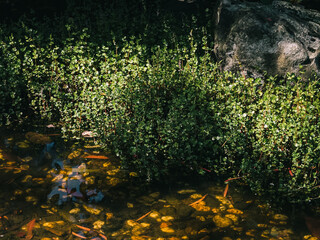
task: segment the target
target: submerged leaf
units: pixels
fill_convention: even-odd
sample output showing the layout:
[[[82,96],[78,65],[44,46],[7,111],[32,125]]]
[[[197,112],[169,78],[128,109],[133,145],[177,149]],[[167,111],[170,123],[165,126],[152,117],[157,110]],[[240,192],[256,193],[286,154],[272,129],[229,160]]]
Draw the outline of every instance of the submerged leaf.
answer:
[[[29,240],[33,238],[33,234],[32,231],[34,227],[36,219],[34,219],[30,221],[27,225],[27,234],[25,238],[25,240]]]

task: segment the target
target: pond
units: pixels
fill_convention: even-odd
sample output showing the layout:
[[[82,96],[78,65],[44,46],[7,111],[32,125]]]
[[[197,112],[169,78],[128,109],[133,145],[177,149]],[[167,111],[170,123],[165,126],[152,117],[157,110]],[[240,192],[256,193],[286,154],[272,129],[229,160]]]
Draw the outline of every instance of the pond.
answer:
[[[167,184],[153,184],[139,180],[138,173],[121,170],[118,159],[108,153],[102,151],[93,138],[86,138],[79,141],[65,142],[54,128],[41,128],[37,130],[18,133],[1,130],[0,159],[0,179],[1,183],[0,200],[0,239],[90,239],[94,240],[105,239],[131,239],[135,240],[150,239],[164,240],[193,239],[201,240],[220,239],[226,240],[235,239],[318,239],[312,235],[319,234],[319,227],[313,227],[319,220],[295,212],[290,214],[270,207],[243,187],[230,183],[229,189],[223,184],[199,178],[178,180]]]

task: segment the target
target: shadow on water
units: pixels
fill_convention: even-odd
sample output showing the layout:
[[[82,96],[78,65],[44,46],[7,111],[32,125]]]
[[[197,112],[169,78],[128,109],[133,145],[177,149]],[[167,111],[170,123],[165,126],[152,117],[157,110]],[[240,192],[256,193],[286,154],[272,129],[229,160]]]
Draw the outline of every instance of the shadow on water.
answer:
[[[242,186],[231,184],[227,193],[224,184],[197,176],[181,177],[155,184],[140,181],[137,173],[126,171],[120,168],[118,159],[108,153],[102,152],[93,139],[84,139],[78,142],[64,142],[53,129],[47,129],[39,133],[35,132],[19,133],[6,133],[2,131],[0,150],[0,179],[1,183],[0,200],[0,239],[7,239],[120,239],[199,239],[203,240],[212,239],[314,239],[308,229],[315,235],[319,233],[319,228],[314,228],[314,223],[320,223],[315,218],[306,217],[302,218],[300,213],[287,214],[271,207],[261,201]]]

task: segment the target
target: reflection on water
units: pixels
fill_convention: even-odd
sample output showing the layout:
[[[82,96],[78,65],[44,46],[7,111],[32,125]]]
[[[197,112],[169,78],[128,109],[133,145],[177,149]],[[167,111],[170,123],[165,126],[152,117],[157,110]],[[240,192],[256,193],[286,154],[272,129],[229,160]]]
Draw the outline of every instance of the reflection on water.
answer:
[[[117,159],[101,151],[94,141],[86,140],[75,143],[64,142],[55,134],[43,134],[29,132],[25,134],[2,135],[0,149],[0,179],[1,183],[0,200],[0,239],[90,239],[94,240],[105,239],[155,239],[159,240],[198,239],[204,240],[215,239],[314,239],[306,226],[316,235],[319,228],[311,229],[316,219],[312,219],[305,223],[305,219],[298,217],[294,218],[271,208],[266,204],[261,203],[248,192],[231,185],[228,191],[228,195],[224,197],[225,185],[197,179],[190,181],[179,181],[170,186],[154,186],[140,181],[136,173],[122,170]]]

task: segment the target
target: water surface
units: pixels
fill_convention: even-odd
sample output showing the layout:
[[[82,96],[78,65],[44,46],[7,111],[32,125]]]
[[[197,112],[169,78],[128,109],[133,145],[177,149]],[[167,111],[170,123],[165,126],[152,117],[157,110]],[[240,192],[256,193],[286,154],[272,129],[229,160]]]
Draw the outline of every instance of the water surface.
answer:
[[[14,133],[2,131],[0,150],[0,239],[92,239],[96,240],[103,239],[159,239],[199,239],[203,240],[216,239],[314,239],[306,225],[306,219],[298,212],[288,213],[271,207],[256,197],[243,187],[230,183],[229,190],[225,193],[225,184],[197,178],[170,180],[171,184],[163,183],[153,184],[140,180],[137,173],[126,171],[120,168],[118,159],[107,153],[102,151],[93,138],[85,138],[80,141],[65,142],[54,129],[43,128],[37,131]],[[307,223],[312,225],[318,219],[311,218]],[[312,232],[316,234],[317,228]]]

